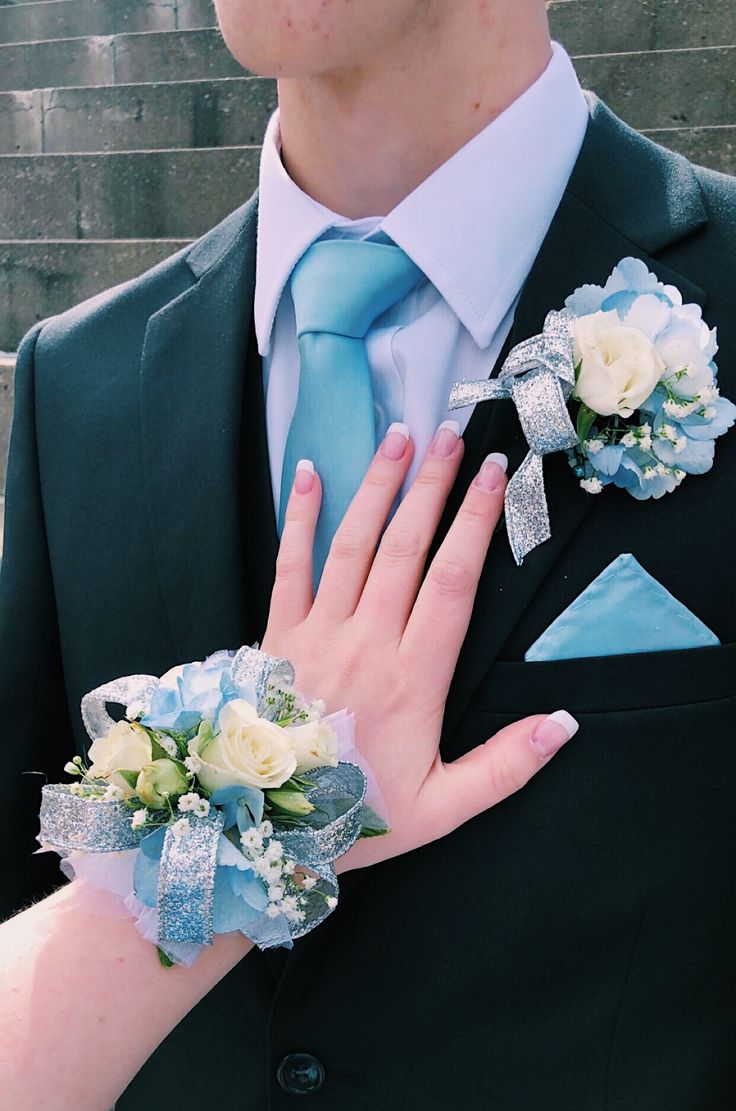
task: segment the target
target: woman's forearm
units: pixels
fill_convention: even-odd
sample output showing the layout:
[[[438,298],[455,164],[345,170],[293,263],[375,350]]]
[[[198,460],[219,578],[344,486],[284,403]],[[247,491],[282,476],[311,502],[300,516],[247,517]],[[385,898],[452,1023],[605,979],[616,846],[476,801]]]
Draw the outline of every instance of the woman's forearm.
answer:
[[[0,1089],[7,1106],[22,1111],[43,1107],[45,1111],[107,1111],[154,1050],[189,1010],[254,946],[239,933],[216,935],[214,944],[203,951],[192,967],[162,968],[154,945],[140,937],[132,920],[97,916],[73,883],[0,926],[0,978],[3,1006],[0,1010]]]

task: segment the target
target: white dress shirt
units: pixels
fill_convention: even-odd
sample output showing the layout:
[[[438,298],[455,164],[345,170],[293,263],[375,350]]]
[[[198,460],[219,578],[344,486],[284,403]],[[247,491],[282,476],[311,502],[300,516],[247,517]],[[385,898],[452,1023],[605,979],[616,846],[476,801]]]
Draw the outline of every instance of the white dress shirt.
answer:
[[[269,121],[261,154],[255,298],[255,326],[259,350],[263,358],[268,444],[275,506],[278,513],[284,450],[298,394],[299,360],[293,305],[288,283],[292,269],[306,249],[319,238],[391,238],[426,275],[412,292],[376,320],[365,340],[374,393],[378,443],[392,421],[404,421],[416,442],[416,456],[405,485],[410,484],[438,424],[451,417],[465,427],[472,409],[448,412],[447,403],[453,381],[488,378],[509,332],[517,299],[559,204],[582,143],[589,112],[568,54],[556,42],[547,69],[519,98],[428,177],[387,215],[351,220],[328,209],[303,192],[288,175],[281,160],[278,109]]]

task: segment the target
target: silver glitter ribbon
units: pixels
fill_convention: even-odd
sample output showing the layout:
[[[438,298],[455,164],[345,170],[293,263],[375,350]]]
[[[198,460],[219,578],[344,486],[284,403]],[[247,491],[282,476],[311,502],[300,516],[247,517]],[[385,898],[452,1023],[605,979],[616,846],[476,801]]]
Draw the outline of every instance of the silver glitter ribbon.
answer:
[[[236,652],[232,665],[232,677],[236,684],[252,682],[255,688],[259,713],[261,713],[269,684],[279,684],[290,688],[294,682],[295,673],[292,665],[288,659],[272,656],[254,647],[243,646]]]
[[[43,787],[38,840],[43,844],[52,846],[59,851],[115,852],[137,848],[146,831],[133,830],[131,826],[131,812],[122,802],[102,800],[76,795],[68,784],[48,784]]]
[[[102,685],[83,696],[81,703],[81,714],[86,731],[92,741],[105,737],[116,722],[107,711],[107,703],[121,704],[126,707],[134,701],[141,701],[147,704],[160,683],[159,678],[151,675],[133,675],[123,677]]]
[[[305,895],[305,920],[288,928],[291,937],[301,937],[330,914],[324,896],[337,895],[338,885],[332,862],[347,851],[360,835],[367,783],[364,774],[355,764],[341,763],[337,766],[317,769],[309,775],[312,786],[304,792],[323,821],[323,825],[281,826],[274,820],[274,833],[297,868],[306,868],[318,876],[318,884]],[[166,828],[159,866],[157,896],[158,924],[157,944],[175,962],[179,944],[211,944],[218,843],[225,819],[215,808],[203,819],[188,814],[183,822]],[[131,811],[123,802],[76,794],[68,783],[43,786],[38,841],[62,854],[74,851],[105,853],[138,848],[150,831],[131,828]],[[87,694],[82,701],[83,721],[92,740],[105,736],[115,723],[106,710],[107,702],[147,701],[160,682],[155,676],[139,675],[124,677],[104,685]],[[233,658],[232,673],[235,683],[254,683],[260,710],[270,683],[292,686],[295,672],[288,660],[272,656],[250,647],[241,647]],[[269,925],[263,924],[255,930],[253,940],[262,947],[283,942],[283,935],[271,934]]]
[[[210,944],[213,932],[214,893],[218,843],[224,822],[222,814],[214,809],[204,818],[189,817],[182,832],[175,832],[173,827],[167,828],[161,853],[157,894],[158,918],[158,944],[166,953],[168,943]]]
[[[304,921],[291,927],[291,935],[296,938],[308,933],[330,913],[323,896],[338,895],[338,883],[332,862],[344,854],[358,839],[362,826],[362,814],[367,787],[366,777],[360,768],[353,764],[342,762],[336,767],[326,767],[307,774],[314,786],[305,791],[306,796],[321,813],[335,814],[328,824],[318,829],[302,826],[298,828],[280,826],[274,821],[274,835],[282,843],[286,857],[294,860],[298,866],[312,871],[319,879],[318,885],[306,896],[304,908],[306,915]],[[349,807],[341,813],[334,813],[334,807],[350,799]]]
[[[567,313],[552,310],[546,317],[542,333],[521,342],[512,349],[505,361],[497,378],[474,382],[455,382],[450,395],[449,409],[454,410],[483,401],[509,398],[514,402],[529,450],[522,464],[509,481],[505,496],[506,525],[512,552],[517,565],[521,565],[527,554],[552,536],[543,477],[543,457],[550,453],[571,448],[577,443],[577,435],[568,412],[567,403],[575,385],[572,325],[574,317]]]

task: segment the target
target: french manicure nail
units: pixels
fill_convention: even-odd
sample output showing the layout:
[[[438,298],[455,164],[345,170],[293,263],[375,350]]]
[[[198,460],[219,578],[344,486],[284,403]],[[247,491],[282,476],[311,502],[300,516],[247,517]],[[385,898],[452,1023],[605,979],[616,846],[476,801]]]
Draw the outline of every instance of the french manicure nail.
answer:
[[[313,462],[307,459],[301,459],[297,464],[295,472],[294,487],[295,491],[300,494],[304,494],[308,493],[312,490],[314,483],[315,468]]]
[[[532,746],[541,758],[546,758],[551,756],[578,732],[579,724],[575,718],[565,710],[558,710],[550,715],[537,725],[531,737]]]
[[[404,456],[409,438],[409,430],[406,424],[398,422],[393,422],[389,427],[381,445],[381,453],[387,458],[393,461],[398,461]]]
[[[505,474],[508,466],[508,459],[503,453],[491,453],[485,459],[475,480],[475,485],[485,492],[491,492],[497,489]]]
[[[433,456],[446,458],[452,455],[458,442],[460,434],[460,426],[458,422],[454,420],[446,420],[440,424],[436,432],[430,445],[429,452]]]

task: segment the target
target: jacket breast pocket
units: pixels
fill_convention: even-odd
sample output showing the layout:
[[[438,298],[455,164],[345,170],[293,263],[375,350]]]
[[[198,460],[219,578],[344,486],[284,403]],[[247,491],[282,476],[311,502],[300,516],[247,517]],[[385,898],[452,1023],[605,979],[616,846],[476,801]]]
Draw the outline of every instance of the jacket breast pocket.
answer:
[[[660,652],[652,652],[539,662],[498,661],[490,670],[473,699],[473,708],[476,712],[518,716],[564,707],[574,714],[601,714],[682,706],[721,700],[736,695],[736,642],[718,646]]]

